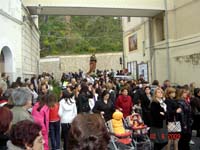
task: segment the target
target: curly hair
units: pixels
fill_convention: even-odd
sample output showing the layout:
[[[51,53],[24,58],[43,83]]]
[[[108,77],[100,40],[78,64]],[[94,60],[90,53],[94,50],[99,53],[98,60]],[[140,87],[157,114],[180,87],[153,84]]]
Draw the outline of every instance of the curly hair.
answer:
[[[69,132],[69,149],[72,150],[106,150],[110,139],[110,137],[103,120],[100,116],[99,114],[78,114],[73,121],[71,125],[71,128]]]
[[[10,139],[12,143],[13,144],[19,147],[24,148],[25,148],[25,144],[26,144],[32,147],[35,139],[36,139],[37,136],[39,136],[39,132],[41,131],[42,127],[38,124],[28,120],[22,120],[24,121],[20,121],[16,123],[16,124],[12,126],[10,133]]]

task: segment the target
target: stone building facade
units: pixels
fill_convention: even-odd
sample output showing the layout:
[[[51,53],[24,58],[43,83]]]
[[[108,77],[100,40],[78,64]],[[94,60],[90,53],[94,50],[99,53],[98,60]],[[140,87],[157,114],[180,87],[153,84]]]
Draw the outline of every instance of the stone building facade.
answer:
[[[150,18],[144,18],[124,17],[122,18],[123,30],[124,55],[126,67],[130,62],[137,61],[138,64],[143,63],[148,64],[148,71],[149,81],[156,79],[162,82],[166,79],[170,79],[172,83],[183,84],[187,84],[193,82],[193,81],[200,85],[200,78],[197,76],[200,72],[200,27],[200,22],[198,14],[200,13],[200,1],[192,0],[184,0],[178,1],[166,0],[166,4],[165,6],[167,11]],[[135,37],[137,40],[137,48],[131,51],[129,42],[132,42]]]
[[[1,24],[0,33],[0,72],[5,72],[9,75],[11,80],[15,80],[18,76],[25,77],[29,77],[33,75],[38,73],[38,68],[40,54],[39,56],[39,31],[37,25],[37,17],[30,15],[28,11],[23,5],[21,0],[9,0],[7,1],[1,1],[0,10],[0,20]]]

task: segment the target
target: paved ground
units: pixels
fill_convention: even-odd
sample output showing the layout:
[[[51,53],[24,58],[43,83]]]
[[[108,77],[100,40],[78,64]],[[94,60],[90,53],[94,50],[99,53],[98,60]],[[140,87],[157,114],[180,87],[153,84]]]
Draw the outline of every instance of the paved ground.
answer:
[[[197,132],[193,131],[193,135],[192,140],[193,140],[195,144],[193,145],[191,145],[191,150],[200,150],[200,138],[198,137],[196,137],[196,133]]]
[[[200,138],[198,137],[196,137],[196,133],[194,130],[193,133],[192,140],[196,143],[193,145],[191,145],[191,150],[200,150]],[[109,147],[109,150],[114,150],[114,148],[111,144]],[[146,148],[146,145],[144,149],[143,147],[143,150],[149,150],[148,145]],[[125,150],[127,148],[122,148],[122,150]],[[63,143],[62,141],[62,143],[61,146]],[[50,139],[48,140],[50,141]],[[50,142],[49,143],[50,146]],[[62,146],[61,149],[62,150]],[[163,150],[165,150],[164,148]],[[171,150],[173,150],[172,148]]]

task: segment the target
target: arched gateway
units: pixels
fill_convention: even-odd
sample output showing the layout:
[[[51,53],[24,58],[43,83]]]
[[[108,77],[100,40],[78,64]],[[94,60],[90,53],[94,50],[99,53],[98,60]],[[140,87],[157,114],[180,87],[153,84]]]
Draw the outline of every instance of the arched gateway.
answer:
[[[4,46],[1,50],[0,48],[0,71],[1,73],[4,72],[12,78],[13,76],[13,56],[11,50],[8,46]]]

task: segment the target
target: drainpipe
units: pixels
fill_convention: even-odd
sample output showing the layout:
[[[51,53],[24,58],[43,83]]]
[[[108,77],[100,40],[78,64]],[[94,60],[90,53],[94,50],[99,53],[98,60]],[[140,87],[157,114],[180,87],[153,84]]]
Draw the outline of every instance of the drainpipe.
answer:
[[[125,43],[124,34],[123,25],[123,21],[122,17],[120,17],[121,25],[122,32],[123,40],[123,45],[122,58],[122,69],[125,69],[126,67],[126,63],[128,61],[124,59],[126,59],[125,52],[126,49],[124,43]]]
[[[167,0],[164,0],[165,10],[165,29],[166,33],[165,31],[166,46],[166,62],[167,60],[166,64],[167,66],[166,65],[167,71],[166,69],[167,73],[167,76],[168,80],[171,80],[171,72],[170,59],[170,55],[169,40],[169,33],[168,18],[168,11],[167,4]]]
[[[124,34],[123,36],[123,47],[122,60],[122,68],[120,69],[125,69],[126,68],[126,64],[127,60],[125,60],[126,58],[125,53],[125,49],[126,51],[124,44]]]

